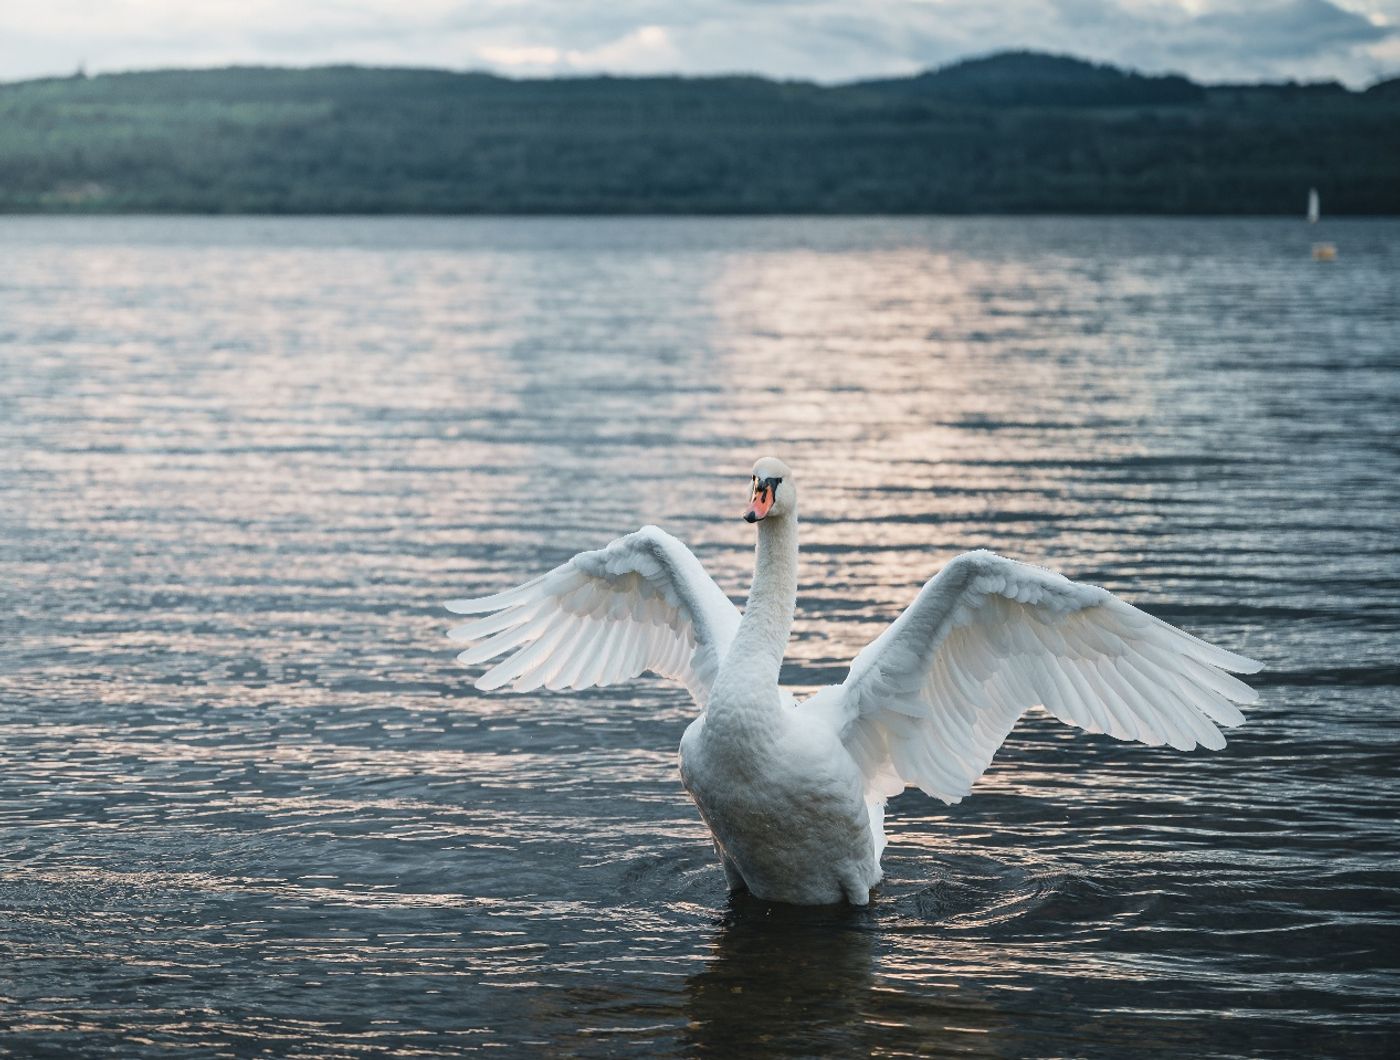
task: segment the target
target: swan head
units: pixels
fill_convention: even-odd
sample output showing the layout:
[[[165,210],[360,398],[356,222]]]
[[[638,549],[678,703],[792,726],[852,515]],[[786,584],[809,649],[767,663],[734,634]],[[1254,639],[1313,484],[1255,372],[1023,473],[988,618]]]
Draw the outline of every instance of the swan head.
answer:
[[[791,470],[781,461],[771,457],[766,457],[757,461],[753,468],[749,506],[744,515],[745,522],[755,523],[763,519],[786,516],[795,511],[795,484]]]

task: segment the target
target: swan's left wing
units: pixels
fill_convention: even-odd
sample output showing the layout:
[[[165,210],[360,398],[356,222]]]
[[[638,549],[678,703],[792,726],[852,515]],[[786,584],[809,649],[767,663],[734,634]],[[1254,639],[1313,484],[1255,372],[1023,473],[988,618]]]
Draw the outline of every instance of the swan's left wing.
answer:
[[[1051,571],[981,551],[958,556],[926,584],[915,601],[884,633],[857,656],[844,683],[808,701],[838,729],[875,795],[893,795],[911,783],[950,804],[966,796],[1025,709],[1039,704],[1062,722],[1122,739],[1189,750],[1198,744],[1216,750],[1226,743],[1217,726],[1239,725],[1244,719],[1236,705],[1254,702],[1257,693],[1226,672],[1255,673],[1262,664],[1209,644],[1139,610],[1096,586],[1073,582]]]
[[[684,544],[655,526],[647,526],[600,549],[581,553],[546,574],[513,589],[484,598],[449,601],[447,609],[460,614],[487,615],[448,631],[452,639],[477,643],[457,656],[467,666],[506,656],[475,682],[478,689],[579,689],[619,683],[649,670],[684,682],[703,710],[714,678],[738,627],[739,613]]]

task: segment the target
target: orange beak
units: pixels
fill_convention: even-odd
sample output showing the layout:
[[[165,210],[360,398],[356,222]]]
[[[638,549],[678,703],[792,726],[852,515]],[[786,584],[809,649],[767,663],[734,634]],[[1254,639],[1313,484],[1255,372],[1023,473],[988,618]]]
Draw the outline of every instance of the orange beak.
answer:
[[[769,480],[755,483],[751,496],[750,505],[743,518],[750,523],[754,523],[766,517],[775,500],[775,489]]]

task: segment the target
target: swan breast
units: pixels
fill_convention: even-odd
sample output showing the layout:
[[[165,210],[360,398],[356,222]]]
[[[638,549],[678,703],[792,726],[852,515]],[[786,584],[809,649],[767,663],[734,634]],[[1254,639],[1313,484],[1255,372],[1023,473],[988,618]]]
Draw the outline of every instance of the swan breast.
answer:
[[[841,901],[852,890],[866,892],[879,875],[860,773],[834,735],[788,721],[779,732],[736,740],[723,731],[708,734],[704,715],[689,726],[681,744],[681,778],[723,853],[738,869],[750,891],[760,898],[809,904]]]

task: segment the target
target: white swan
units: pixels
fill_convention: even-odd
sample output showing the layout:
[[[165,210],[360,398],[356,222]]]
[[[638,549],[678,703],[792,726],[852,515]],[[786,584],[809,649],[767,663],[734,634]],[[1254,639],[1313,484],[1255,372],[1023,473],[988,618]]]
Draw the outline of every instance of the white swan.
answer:
[[[1056,573],[979,550],[956,557],[928,582],[906,611],[856,657],[845,680],[797,704],[777,683],[796,598],[797,502],[793,473],[782,462],[768,457],[755,463],[747,520],[758,524],[755,576],[742,617],[683,543],[651,525],[578,556],[533,581],[490,597],[449,602],[450,611],[486,616],[449,631],[455,639],[480,642],[457,657],[468,666],[506,655],[475,683],[479,689],[580,689],[623,682],[649,670],[685,683],[702,713],[684,732],[680,747],[682,779],[713,836],[731,890],[746,889],[762,899],[800,904],[865,903],[881,878],[884,801],[911,784],[950,804],[966,796],[1022,713],[1036,704],[1082,730],[1185,750],[1226,745],[1217,726],[1238,726],[1255,692],[1224,671],[1255,673],[1261,664],[1209,644],[1136,609],[1099,587],[1069,581]]]

